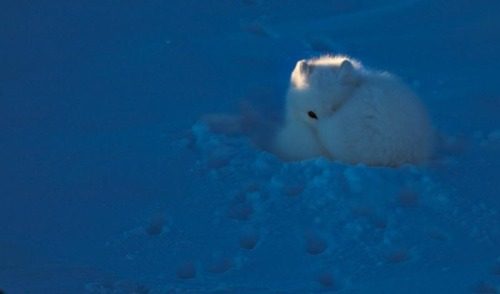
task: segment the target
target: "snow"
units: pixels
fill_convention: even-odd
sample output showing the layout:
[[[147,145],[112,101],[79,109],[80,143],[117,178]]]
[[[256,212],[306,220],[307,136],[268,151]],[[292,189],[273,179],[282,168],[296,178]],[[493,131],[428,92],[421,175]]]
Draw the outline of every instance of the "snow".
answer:
[[[306,293],[313,292],[368,293],[494,293],[500,291],[500,202],[498,192],[500,157],[499,129],[500,89],[498,85],[500,5],[491,1],[400,0],[354,1],[294,1],[285,6],[273,1],[162,1],[140,2],[110,0],[97,3],[60,2],[34,3],[21,1],[0,4],[0,16],[6,23],[0,30],[4,50],[0,50],[0,167],[0,289],[8,293],[167,293],[198,292],[256,293],[265,292]],[[289,76],[297,60],[324,53],[347,54],[369,66],[399,74],[422,98],[440,135],[441,146],[435,158],[429,165],[389,168],[346,165],[321,158],[299,162],[282,162],[272,154],[255,146],[249,137],[233,132],[213,132],[201,118],[213,113],[237,114],[242,100],[273,121],[280,118]]]

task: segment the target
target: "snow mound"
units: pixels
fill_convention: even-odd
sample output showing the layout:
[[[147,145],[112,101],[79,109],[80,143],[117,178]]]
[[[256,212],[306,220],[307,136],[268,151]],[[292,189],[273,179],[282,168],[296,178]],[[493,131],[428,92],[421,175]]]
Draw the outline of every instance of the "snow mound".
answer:
[[[254,285],[252,277],[265,274],[274,278],[264,282],[269,289],[282,289],[285,284],[293,290],[331,287],[356,289],[357,279],[376,278],[387,267],[397,264],[406,264],[405,270],[428,264],[424,256],[435,254],[436,247],[445,247],[452,233],[453,221],[450,217],[454,208],[453,201],[436,179],[436,174],[427,168],[408,165],[398,168],[374,168],[361,165],[352,166],[330,161],[322,158],[298,162],[283,162],[270,153],[257,149],[248,137],[213,133],[204,123],[197,123],[192,128],[192,146],[196,153],[197,168],[207,179],[204,188],[206,195],[221,195],[210,199],[197,198],[195,201],[220,203],[214,214],[218,227],[212,230],[228,230],[225,234],[232,235],[231,230],[235,230],[234,239],[240,246],[234,267],[224,266],[224,271],[232,272],[234,286],[242,287]]]

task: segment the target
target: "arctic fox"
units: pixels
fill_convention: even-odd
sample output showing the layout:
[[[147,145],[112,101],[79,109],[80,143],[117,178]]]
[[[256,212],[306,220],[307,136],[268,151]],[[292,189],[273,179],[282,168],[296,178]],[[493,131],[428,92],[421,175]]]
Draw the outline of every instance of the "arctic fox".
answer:
[[[344,56],[324,56],[317,58],[298,61],[292,73],[290,84],[286,99],[285,118],[284,124],[278,132],[274,142],[274,150],[283,160],[302,160],[321,156],[347,163],[360,163],[377,166],[397,166],[407,163],[422,163],[431,156],[433,147],[433,132],[427,112],[415,94],[396,77],[388,73],[373,71],[363,68],[359,62]]]

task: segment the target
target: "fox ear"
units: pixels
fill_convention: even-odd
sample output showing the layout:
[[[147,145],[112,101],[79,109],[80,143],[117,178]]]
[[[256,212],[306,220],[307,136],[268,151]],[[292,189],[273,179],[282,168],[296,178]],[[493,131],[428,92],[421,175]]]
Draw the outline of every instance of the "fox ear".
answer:
[[[310,73],[312,69],[310,65],[308,64],[306,60],[303,59],[303,60],[298,61],[296,67],[302,75],[308,76]]]
[[[291,76],[291,85],[298,89],[305,88],[307,85],[310,74],[312,70],[312,67],[308,64],[306,60],[301,60],[296,63],[296,65]]]
[[[353,85],[357,84],[358,80],[358,77],[353,65],[349,60],[344,60],[341,64],[339,69],[338,72],[338,77],[341,82],[345,84]]]

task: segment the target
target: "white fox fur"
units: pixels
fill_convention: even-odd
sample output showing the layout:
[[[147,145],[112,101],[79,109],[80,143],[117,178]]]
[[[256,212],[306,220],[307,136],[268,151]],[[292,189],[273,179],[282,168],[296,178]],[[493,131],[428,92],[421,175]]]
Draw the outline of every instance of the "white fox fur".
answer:
[[[292,73],[290,85],[286,99],[286,112],[285,121],[274,142],[274,151],[285,160],[302,160],[322,156],[352,164],[360,163],[379,166],[396,166],[407,163],[415,164],[424,162],[431,156],[433,147],[433,132],[427,112],[415,94],[401,81],[391,74],[367,70],[359,62],[344,56],[324,56],[319,58],[299,61]]]

